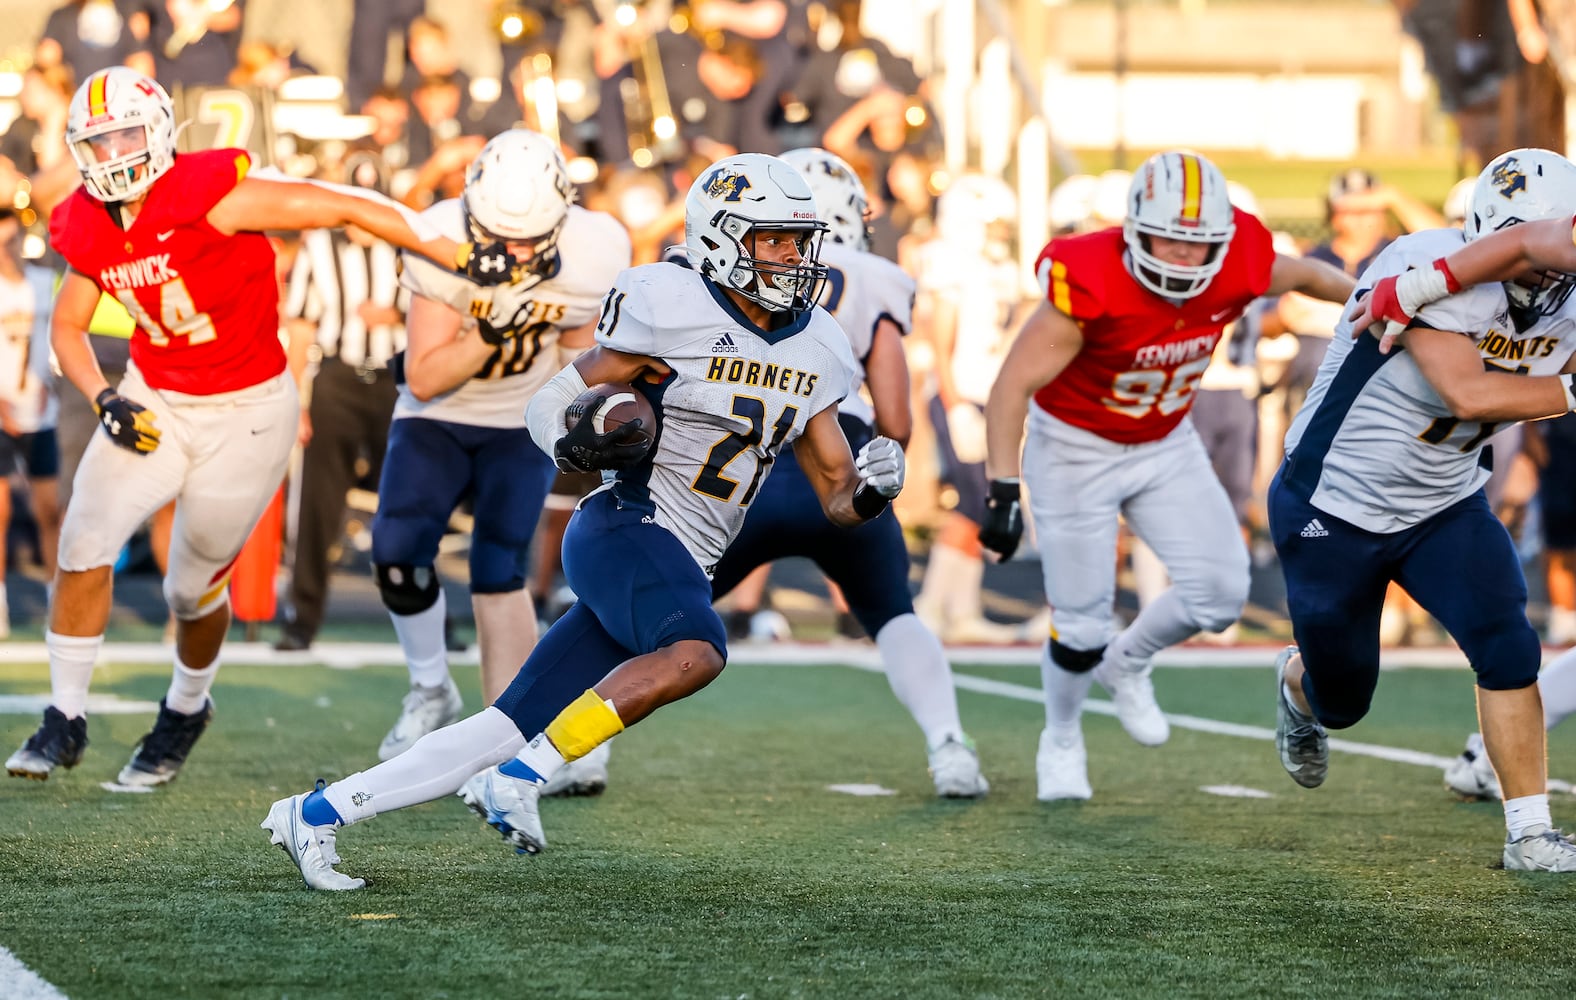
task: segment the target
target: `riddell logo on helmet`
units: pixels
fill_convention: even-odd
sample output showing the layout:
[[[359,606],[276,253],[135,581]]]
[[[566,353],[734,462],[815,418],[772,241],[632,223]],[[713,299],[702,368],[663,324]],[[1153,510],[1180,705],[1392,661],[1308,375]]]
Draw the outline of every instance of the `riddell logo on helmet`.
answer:
[[[792,213],[792,218],[797,219],[804,219],[813,220],[817,218],[816,212],[804,212],[796,211]]]

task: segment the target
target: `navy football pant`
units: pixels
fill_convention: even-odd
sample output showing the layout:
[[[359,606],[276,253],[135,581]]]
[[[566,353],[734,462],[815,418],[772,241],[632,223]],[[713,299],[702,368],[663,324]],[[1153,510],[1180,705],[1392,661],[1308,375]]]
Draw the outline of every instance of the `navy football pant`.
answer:
[[[709,642],[726,658],[726,634],[720,618],[711,606],[711,585],[695,560],[671,532],[649,520],[650,508],[620,504],[610,489],[588,495],[571,518],[564,538],[563,559],[566,580],[579,600],[543,636],[512,683],[496,702],[528,739],[543,731],[562,709],[628,659],[690,638]]]
[[[1527,588],[1512,541],[1490,509],[1481,490],[1409,528],[1389,534],[1369,532],[1315,508],[1282,481],[1283,468],[1269,487],[1269,528],[1283,568],[1294,634],[1307,672],[1302,686],[1319,721],[1329,728],[1351,727],[1367,713],[1377,684],[1380,663],[1379,622],[1388,582],[1398,583],[1446,628],[1462,649],[1476,673],[1479,686],[1491,690],[1515,690],[1535,684],[1541,658],[1541,645],[1526,615]]]

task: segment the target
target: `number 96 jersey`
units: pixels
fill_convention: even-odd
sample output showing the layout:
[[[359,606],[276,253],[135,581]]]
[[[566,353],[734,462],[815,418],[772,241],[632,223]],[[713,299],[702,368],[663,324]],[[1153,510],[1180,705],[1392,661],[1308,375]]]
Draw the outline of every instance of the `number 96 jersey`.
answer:
[[[560,333],[582,327],[596,318],[599,302],[619,271],[629,266],[632,248],[624,227],[610,215],[572,205],[557,244],[561,262],[557,273],[538,284],[517,314],[518,331],[496,347],[478,372],[456,388],[423,403],[401,386],[394,418],[417,416],[477,426],[523,428],[526,403],[562,367],[556,350]],[[473,328],[491,307],[491,291],[420,256],[406,252],[401,254],[401,283],[413,293],[447,305],[463,316],[462,329]],[[429,207],[423,216],[447,236],[457,240],[468,239],[458,198]]]
[[[1123,445],[1164,439],[1186,415],[1224,327],[1267,290],[1275,257],[1270,234],[1256,218],[1237,210],[1235,235],[1226,249],[1223,267],[1200,295],[1173,301],[1154,294],[1139,284],[1127,269],[1125,244],[1121,228],[1052,240],[1037,258],[1036,273],[1051,305],[1077,322],[1083,334],[1083,348],[1061,374],[1034,394],[1036,405],[1062,421]]]

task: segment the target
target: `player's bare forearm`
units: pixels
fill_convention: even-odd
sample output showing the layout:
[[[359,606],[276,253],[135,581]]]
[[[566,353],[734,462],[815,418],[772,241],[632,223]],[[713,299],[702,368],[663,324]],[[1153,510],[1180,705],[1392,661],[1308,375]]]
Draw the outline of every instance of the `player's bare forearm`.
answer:
[[[587,386],[608,382],[624,382],[632,384],[649,375],[662,379],[672,370],[665,363],[653,357],[618,351],[598,344],[575,359],[573,365]]]
[[[891,319],[883,319],[877,324],[866,366],[866,383],[873,405],[877,432],[896,441],[906,448],[912,433],[913,422],[909,371],[898,327]]]
[[[51,346],[62,374],[90,401],[109,385],[98,363],[89,339],[88,329],[100,296],[99,288],[89,279],[76,271],[68,271],[60,286],[52,315],[50,336]]]
[[[1560,415],[1571,409],[1564,376],[1526,376],[1484,369],[1480,353],[1471,341],[1458,333],[1414,327],[1403,334],[1405,345],[1421,372],[1457,419],[1486,423],[1534,420]]]
[[[1513,279],[1528,270],[1549,270],[1576,273],[1576,230],[1569,219],[1547,219],[1513,226],[1482,236],[1450,254],[1445,260],[1450,271],[1461,286]]]
[[[1056,379],[1082,349],[1082,334],[1075,320],[1043,301],[1032,312],[1016,336],[994,382],[986,404],[987,440],[986,475],[991,478],[1011,478],[1019,475],[1021,441],[1031,396],[1041,387]]]
[[[866,521],[854,508],[853,495],[861,482],[846,439],[838,422],[834,406],[815,414],[808,423],[804,432],[794,445],[796,460],[817,494],[826,517],[837,526],[853,527]]]
[[[407,385],[413,396],[421,401],[427,401],[460,386],[473,377],[497,348],[484,341],[476,328],[461,330],[456,338],[418,354],[408,352],[405,366]]]
[[[1272,267],[1271,282],[1265,295],[1272,296],[1295,291],[1316,299],[1345,304],[1355,287],[1355,280],[1343,271],[1325,262],[1310,258],[1301,258],[1278,254]]]

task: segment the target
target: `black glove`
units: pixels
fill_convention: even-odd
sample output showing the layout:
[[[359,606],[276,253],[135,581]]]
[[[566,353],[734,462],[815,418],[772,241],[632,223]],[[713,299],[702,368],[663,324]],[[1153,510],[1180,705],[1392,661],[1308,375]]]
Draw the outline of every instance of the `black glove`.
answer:
[[[154,425],[155,415],[140,404],[123,397],[110,388],[105,388],[95,397],[94,405],[99,421],[112,440],[121,447],[139,454],[151,453],[158,445],[161,433]]]
[[[459,244],[455,262],[456,269],[478,285],[489,286],[504,284],[511,280],[517,262],[502,242],[480,244],[467,242]]]
[[[632,465],[644,458],[652,443],[652,435],[644,428],[642,420],[637,418],[602,434],[595,433],[592,420],[588,416],[580,420],[554,444],[554,462],[561,471],[586,473],[599,470],[618,469]]]
[[[985,548],[997,553],[1003,561],[1009,559],[1018,547],[1023,529],[1019,481],[1015,479],[992,479],[989,484],[985,517],[979,533],[979,540]]]

